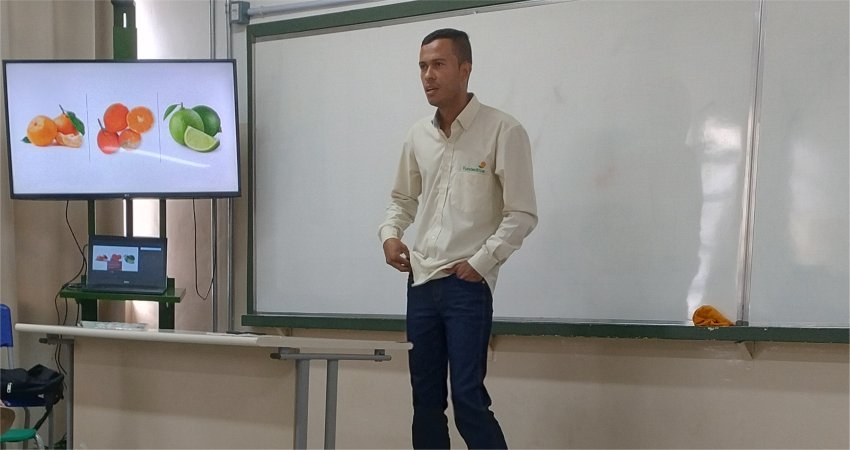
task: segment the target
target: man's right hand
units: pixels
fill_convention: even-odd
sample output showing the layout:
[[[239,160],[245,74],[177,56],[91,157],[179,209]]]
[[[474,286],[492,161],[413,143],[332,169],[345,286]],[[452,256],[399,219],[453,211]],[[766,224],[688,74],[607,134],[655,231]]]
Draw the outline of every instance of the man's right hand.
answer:
[[[398,238],[389,238],[383,242],[383,251],[384,249],[386,263],[402,272],[411,272],[409,250],[405,244]]]

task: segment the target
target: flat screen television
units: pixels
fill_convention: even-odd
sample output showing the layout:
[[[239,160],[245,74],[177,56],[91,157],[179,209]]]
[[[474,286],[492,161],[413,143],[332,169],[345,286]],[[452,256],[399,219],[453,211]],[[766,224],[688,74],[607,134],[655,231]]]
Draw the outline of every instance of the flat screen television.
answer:
[[[235,197],[240,195],[240,145],[235,60],[151,60],[129,61],[93,60],[3,60],[7,145],[12,199],[172,198],[204,198]]]

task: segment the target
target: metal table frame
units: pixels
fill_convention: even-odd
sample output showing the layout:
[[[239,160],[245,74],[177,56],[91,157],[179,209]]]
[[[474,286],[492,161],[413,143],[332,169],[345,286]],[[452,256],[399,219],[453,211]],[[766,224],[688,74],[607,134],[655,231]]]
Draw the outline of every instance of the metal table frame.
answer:
[[[69,386],[66,392],[67,422],[67,448],[74,448],[73,428],[74,424],[74,337],[87,337],[202,344],[211,344],[277,348],[270,356],[274,359],[294,361],[296,373],[293,449],[307,449],[309,383],[310,361],[321,360],[327,362],[327,377],[325,407],[324,449],[334,449],[336,444],[337,397],[339,361],[372,361],[379,362],[392,360],[386,350],[408,350],[413,346],[409,343],[382,341],[362,341],[354,340],[255,335],[234,335],[223,333],[184,332],[178,331],[120,331],[61,326],[22,324],[16,324],[16,331],[42,333],[47,336],[38,340],[42,343],[53,345],[66,345],[69,350],[68,382]],[[301,352],[305,348],[357,350],[357,353]],[[363,353],[370,350],[371,354]]]
[[[322,353],[300,353],[299,349],[282,347],[277,352],[269,355],[274,359],[295,361],[296,371],[295,420],[293,448],[298,449],[307,449],[309,388],[309,376],[310,362],[314,360],[324,360],[327,364],[325,410],[324,449],[335,449],[337,402],[338,368],[340,360],[354,360],[387,361],[391,360],[391,355],[386,355],[383,349],[375,350],[373,355],[326,354]]]

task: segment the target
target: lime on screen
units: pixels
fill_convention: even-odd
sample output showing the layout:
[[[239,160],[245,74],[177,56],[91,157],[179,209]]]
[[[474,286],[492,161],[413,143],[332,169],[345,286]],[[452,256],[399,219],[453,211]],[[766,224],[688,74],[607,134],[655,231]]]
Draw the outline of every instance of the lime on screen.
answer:
[[[221,122],[220,118],[214,109],[205,105],[199,105],[192,108],[201,118],[203,123],[203,131],[210,136],[214,136],[221,131]]]
[[[177,110],[172,116],[169,122],[169,130],[173,138],[178,144],[185,145],[184,138],[185,133],[189,126],[198,129],[204,129],[204,124],[199,114],[191,109],[181,107],[181,109]]]
[[[215,138],[196,128],[190,125],[186,129],[183,138],[186,146],[196,151],[205,152],[211,151],[217,148],[220,142]]]

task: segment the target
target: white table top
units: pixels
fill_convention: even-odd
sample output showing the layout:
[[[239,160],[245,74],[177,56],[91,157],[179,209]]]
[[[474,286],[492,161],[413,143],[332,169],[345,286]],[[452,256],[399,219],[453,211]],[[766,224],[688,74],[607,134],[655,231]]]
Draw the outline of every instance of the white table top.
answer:
[[[44,325],[19,323],[14,327],[19,332],[40,333],[65,337],[78,337],[180,343],[256,347],[291,348],[322,351],[333,350],[369,351],[380,350],[390,351],[397,350],[407,350],[412,348],[412,344],[405,342],[370,340],[339,339],[243,334],[235,334],[189,331],[171,330],[120,330],[87,328],[72,326]]]

